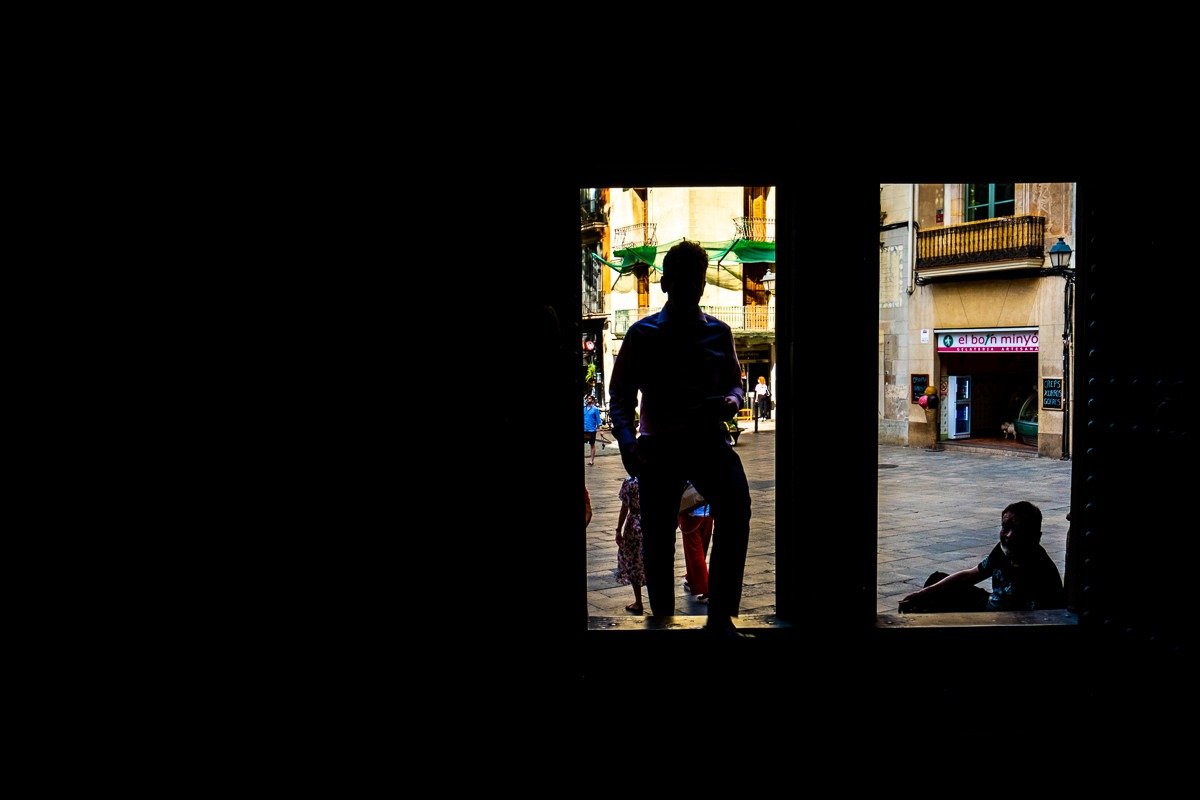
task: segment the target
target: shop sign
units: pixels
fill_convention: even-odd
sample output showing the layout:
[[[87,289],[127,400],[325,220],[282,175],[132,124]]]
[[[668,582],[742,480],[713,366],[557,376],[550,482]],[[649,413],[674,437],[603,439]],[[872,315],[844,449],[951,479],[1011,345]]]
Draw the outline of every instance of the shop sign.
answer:
[[[1042,408],[1047,409],[1062,410],[1064,400],[1063,393],[1062,378],[1042,378]]]
[[[918,403],[921,396],[924,395],[926,389],[929,384],[929,374],[910,374],[911,386],[911,403]]]
[[[1034,353],[1038,352],[1038,328],[1000,328],[998,329],[951,329],[935,331],[937,353],[1010,353],[1019,352]]]

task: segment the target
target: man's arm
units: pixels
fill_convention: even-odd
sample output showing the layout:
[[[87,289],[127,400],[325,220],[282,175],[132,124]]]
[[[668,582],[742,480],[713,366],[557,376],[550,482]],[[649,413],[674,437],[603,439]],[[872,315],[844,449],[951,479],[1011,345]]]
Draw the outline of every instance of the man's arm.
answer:
[[[906,596],[899,601],[899,607],[901,611],[918,602],[925,602],[952,587],[964,584],[969,584],[973,585],[980,582],[987,576],[977,566],[952,573],[937,583]]]
[[[637,477],[640,473],[643,462],[638,451],[637,438],[634,422],[640,376],[638,334],[636,327],[627,332],[621,351],[614,365],[609,387],[610,393],[610,414],[613,433],[621,454],[623,465],[630,476]]]
[[[615,361],[609,384],[610,400],[610,417],[614,437],[622,450],[636,439],[636,431],[634,427],[635,409],[637,400],[638,382],[636,377],[638,350],[636,333],[631,330],[627,334],[620,352]]]
[[[731,413],[736,413],[743,405],[745,393],[741,377],[741,368],[737,356],[732,333],[730,329],[727,346],[730,357],[730,364],[727,370],[726,379],[728,387],[725,392],[726,405],[732,408]]]

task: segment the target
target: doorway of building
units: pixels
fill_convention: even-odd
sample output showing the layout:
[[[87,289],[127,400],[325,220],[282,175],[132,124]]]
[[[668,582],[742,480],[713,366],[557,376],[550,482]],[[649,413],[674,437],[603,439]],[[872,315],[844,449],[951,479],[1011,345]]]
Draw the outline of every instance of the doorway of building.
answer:
[[[955,440],[969,439],[1002,441],[1007,437],[1001,428],[1004,423],[1016,423],[1023,403],[1037,388],[1037,353],[981,353],[977,354],[953,354],[941,356],[939,367],[943,375],[949,376],[945,417],[948,421],[942,437]],[[1018,437],[1015,441],[1037,448],[1037,442]],[[1007,441],[1014,441],[1010,434]]]

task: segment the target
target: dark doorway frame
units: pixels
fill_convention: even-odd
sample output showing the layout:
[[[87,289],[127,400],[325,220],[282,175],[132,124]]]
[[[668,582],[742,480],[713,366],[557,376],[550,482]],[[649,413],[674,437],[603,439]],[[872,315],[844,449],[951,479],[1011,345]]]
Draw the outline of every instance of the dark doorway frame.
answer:
[[[691,631],[588,632],[580,536],[547,532],[539,560],[548,616],[526,633],[541,658],[535,674],[563,677],[573,685],[599,688],[634,658],[640,680],[691,681],[679,669],[692,655],[719,660],[726,668],[719,681],[758,679],[776,701],[774,712],[800,709],[815,679],[843,701],[838,714],[934,711],[921,700],[935,695],[967,701],[986,689],[991,679],[961,665],[989,659],[1000,649],[1012,660],[1055,664],[1056,674],[1073,676],[1059,687],[1059,709],[1070,714],[1096,701],[1109,706],[1147,693],[1166,702],[1194,664],[1195,638],[1183,581],[1154,582],[1150,568],[1162,552],[1194,553],[1170,515],[1188,518],[1183,463],[1190,455],[1191,427],[1184,411],[1195,378],[1166,352],[1146,352],[1121,327],[1132,309],[1156,308],[1161,331],[1179,332],[1187,321],[1184,292],[1167,292],[1152,280],[1133,280],[1137,264],[1170,265],[1169,240],[1147,235],[1121,217],[1125,199],[1166,187],[1139,175],[1098,178],[1076,172],[1040,176],[1077,185],[1076,321],[1073,430],[1072,533],[1083,591],[1078,626],[1017,626],[970,630],[950,625],[925,630],[880,631],[875,624],[876,441],[874,371],[875,362],[878,279],[877,185],[908,176],[850,176],[813,192],[799,169],[651,169],[626,166],[577,174],[561,192],[561,264],[577,264],[578,240],[572,215],[579,185],[775,185],[777,202],[777,378],[784,396],[813,400],[777,408],[777,606],[789,624],[714,656]],[[528,452],[535,474],[567,476],[545,503],[547,518],[576,519],[578,506],[570,466],[578,460],[573,381],[574,356],[572,310],[579,308],[579,275],[564,268],[545,283],[528,316],[547,338],[532,346],[548,388],[541,436]],[[831,386],[864,399],[837,427],[811,424]],[[813,304],[813,294],[837,281],[839,292],[862,302]],[[848,489],[855,501],[834,517],[827,514],[826,498]],[[834,355],[815,362],[810,351],[820,346]],[[1138,491],[1151,493],[1153,506],[1138,501]],[[716,692],[711,670],[703,680]],[[803,264],[795,253],[804,241]]]

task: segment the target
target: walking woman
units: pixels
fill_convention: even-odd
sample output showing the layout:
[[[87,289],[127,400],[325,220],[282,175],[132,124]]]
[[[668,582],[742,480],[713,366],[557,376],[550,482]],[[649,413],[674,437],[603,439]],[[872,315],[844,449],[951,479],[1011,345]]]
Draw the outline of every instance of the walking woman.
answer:
[[[762,419],[769,419],[771,410],[771,395],[764,376],[759,376],[755,389],[756,398],[759,408],[758,418]]]

